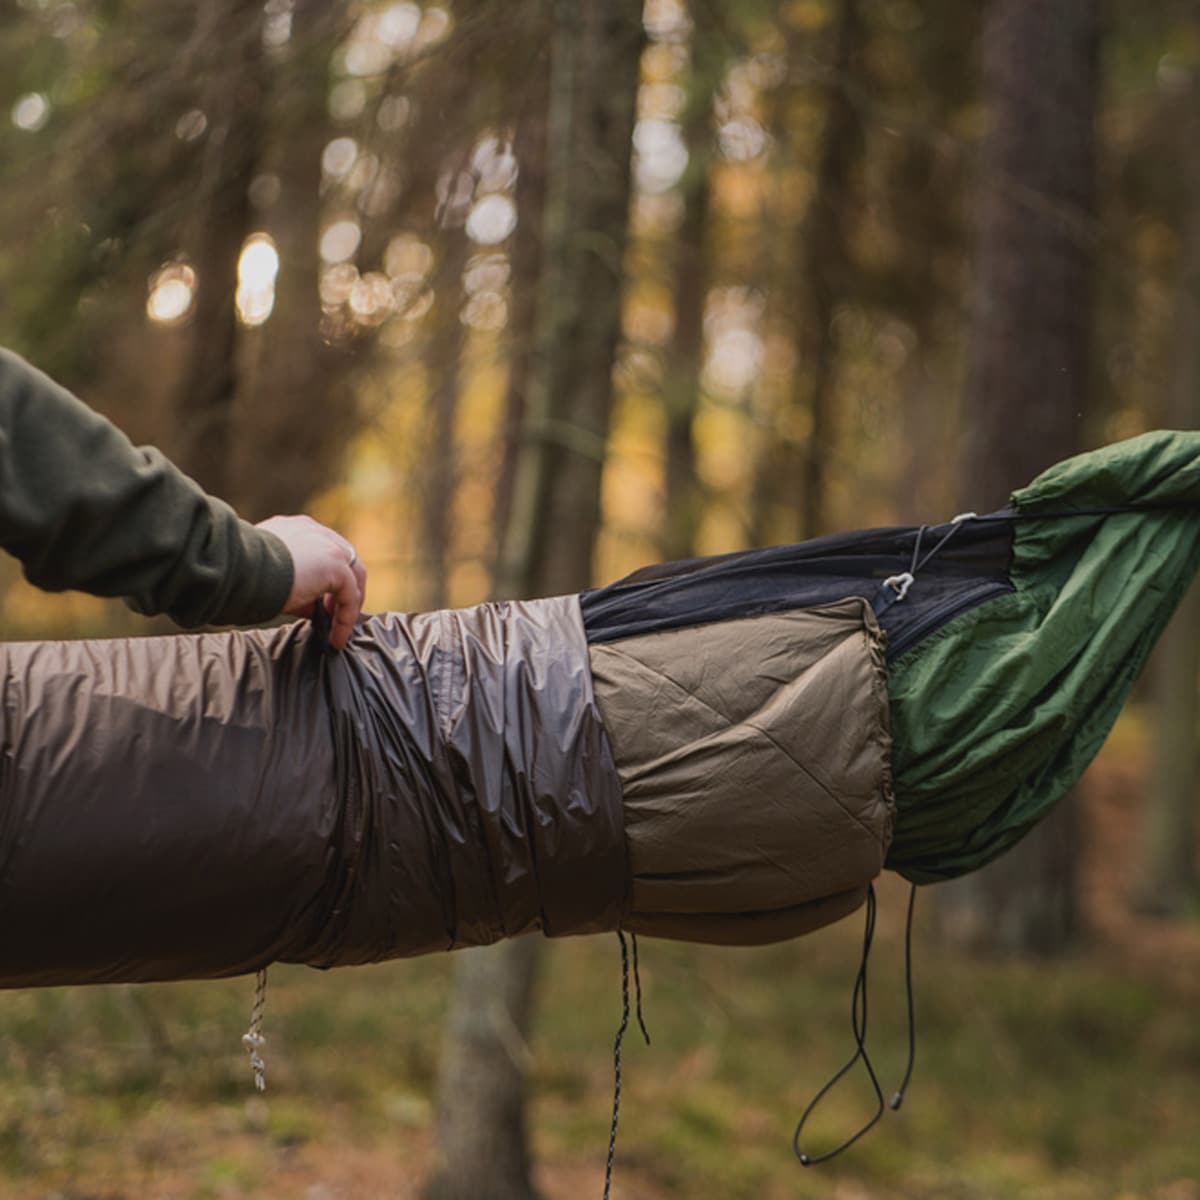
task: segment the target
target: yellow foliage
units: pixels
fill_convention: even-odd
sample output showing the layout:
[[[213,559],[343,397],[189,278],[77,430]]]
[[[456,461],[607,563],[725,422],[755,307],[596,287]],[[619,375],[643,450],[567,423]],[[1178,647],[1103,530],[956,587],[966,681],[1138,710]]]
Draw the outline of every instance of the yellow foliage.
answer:
[[[11,584],[3,598],[4,629],[6,638],[67,638],[95,635],[106,626],[112,612],[112,602],[75,591],[51,594],[38,590],[23,579],[18,579]]]
[[[832,18],[832,13],[829,5],[821,0],[790,0],[782,6],[780,14],[783,23],[802,33],[816,32],[828,26]]]
[[[766,190],[769,177],[766,171],[761,168],[743,165],[736,167],[727,165],[713,169],[712,188],[716,206],[733,219],[749,219],[759,214],[767,200]]]

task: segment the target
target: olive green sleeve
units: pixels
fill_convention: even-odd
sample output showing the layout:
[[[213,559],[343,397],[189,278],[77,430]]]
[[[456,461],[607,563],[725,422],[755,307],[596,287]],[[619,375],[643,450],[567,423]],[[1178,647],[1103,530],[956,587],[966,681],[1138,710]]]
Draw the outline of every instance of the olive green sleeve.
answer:
[[[122,596],[133,609],[145,614],[166,613],[181,625],[258,623],[280,613],[292,588],[293,569],[290,555],[280,539],[239,519],[228,505],[208,495],[156,450],[136,447],[108,421],[18,357],[0,349],[0,546],[21,560],[28,581],[47,591],[77,589],[103,596]]]

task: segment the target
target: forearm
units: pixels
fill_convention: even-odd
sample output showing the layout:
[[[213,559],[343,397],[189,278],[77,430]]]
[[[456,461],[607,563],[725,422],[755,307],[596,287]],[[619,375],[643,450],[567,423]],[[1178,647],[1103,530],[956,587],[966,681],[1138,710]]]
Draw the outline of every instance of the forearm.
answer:
[[[210,497],[155,450],[134,447],[113,425],[17,357],[0,350],[0,545],[21,560],[28,580],[46,590],[78,589],[106,596],[123,596],[140,613],[166,613],[182,625],[256,623],[282,611],[292,584],[291,558],[279,539],[240,520],[225,503]]]

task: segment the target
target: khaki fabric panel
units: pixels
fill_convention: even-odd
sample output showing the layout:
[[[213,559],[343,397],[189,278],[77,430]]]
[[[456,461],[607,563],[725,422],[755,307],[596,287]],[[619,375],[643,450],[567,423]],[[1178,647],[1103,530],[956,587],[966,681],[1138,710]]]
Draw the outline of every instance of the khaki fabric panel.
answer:
[[[865,600],[852,598],[834,605],[673,630],[589,647],[594,686],[623,787],[626,838],[631,872],[631,915],[690,916],[780,913],[861,888],[880,871],[891,837],[890,744],[883,637]]]
[[[796,938],[841,919],[858,909],[866,899],[868,887],[864,885],[840,894],[815,900],[790,908],[776,911],[728,914],[721,913],[687,914],[665,913],[634,913],[623,923],[623,928],[638,935],[730,946],[758,946]]]

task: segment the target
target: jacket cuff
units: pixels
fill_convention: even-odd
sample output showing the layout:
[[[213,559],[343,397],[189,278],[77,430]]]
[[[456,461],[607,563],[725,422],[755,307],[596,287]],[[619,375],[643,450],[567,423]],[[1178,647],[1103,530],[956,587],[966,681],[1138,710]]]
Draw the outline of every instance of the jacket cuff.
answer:
[[[252,625],[271,620],[281,614],[291,592],[294,579],[294,568],[291,554],[282,540],[272,533],[239,519],[239,531],[245,557],[240,569],[232,573],[238,584],[229,594],[220,609],[210,617],[208,623],[220,625]]]

